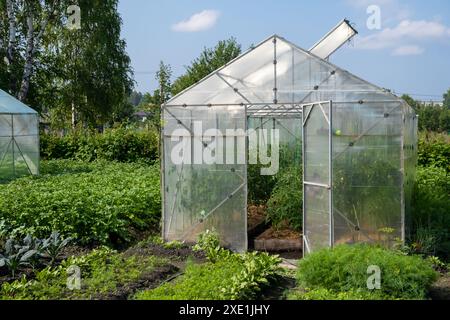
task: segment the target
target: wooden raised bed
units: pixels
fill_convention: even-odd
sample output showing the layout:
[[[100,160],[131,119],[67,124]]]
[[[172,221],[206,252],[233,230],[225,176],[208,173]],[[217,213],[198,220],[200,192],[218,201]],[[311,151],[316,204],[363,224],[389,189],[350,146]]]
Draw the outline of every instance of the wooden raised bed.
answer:
[[[270,228],[254,240],[254,246],[255,250],[260,251],[276,252],[291,251],[302,251],[302,237],[300,233],[287,229],[277,230]]]

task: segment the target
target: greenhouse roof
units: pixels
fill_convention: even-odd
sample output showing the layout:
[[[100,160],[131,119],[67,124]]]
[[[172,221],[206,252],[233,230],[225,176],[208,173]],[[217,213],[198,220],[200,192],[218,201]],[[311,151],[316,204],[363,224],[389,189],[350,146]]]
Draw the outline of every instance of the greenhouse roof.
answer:
[[[387,90],[372,84],[342,69],[277,35],[273,35],[248,51],[212,73],[202,80],[177,95],[168,101],[165,106],[170,107],[229,105],[272,105],[295,104],[299,105],[313,101],[333,100],[337,102],[341,101],[360,100],[380,101],[387,100],[402,100]]]
[[[0,114],[37,114],[37,112],[20,101],[4,91],[0,89]]]

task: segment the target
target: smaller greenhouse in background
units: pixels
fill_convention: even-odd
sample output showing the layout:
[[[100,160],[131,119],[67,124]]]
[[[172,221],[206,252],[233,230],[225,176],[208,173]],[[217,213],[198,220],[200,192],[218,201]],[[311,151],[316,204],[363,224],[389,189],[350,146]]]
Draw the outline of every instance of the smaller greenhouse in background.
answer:
[[[27,175],[35,175],[39,174],[39,117],[37,112],[2,90],[0,90],[0,181],[22,176]]]
[[[305,50],[281,37],[274,35],[170,100],[162,108],[163,126],[162,192],[163,200],[163,236],[167,240],[195,241],[198,234],[212,228],[218,231],[224,246],[240,252],[247,250],[247,200],[249,188],[247,171],[250,159],[256,152],[249,143],[249,128],[278,129],[280,145],[291,152],[285,161],[298,164],[300,174],[303,162],[303,213],[303,245],[305,254],[335,244],[365,242],[392,245],[397,241],[405,240],[414,179],[417,149],[417,118],[413,109],[402,100],[388,91],[372,84],[330,63],[327,57],[357,33],[345,19],[310,50]],[[215,159],[229,159],[235,161],[198,161],[191,150],[199,146],[205,154],[215,154]],[[259,148],[270,144],[274,136],[259,138]],[[204,130],[195,130],[199,122]],[[231,142],[231,147],[217,141]],[[174,160],[174,152],[180,159]],[[187,147],[178,152],[183,144]]]

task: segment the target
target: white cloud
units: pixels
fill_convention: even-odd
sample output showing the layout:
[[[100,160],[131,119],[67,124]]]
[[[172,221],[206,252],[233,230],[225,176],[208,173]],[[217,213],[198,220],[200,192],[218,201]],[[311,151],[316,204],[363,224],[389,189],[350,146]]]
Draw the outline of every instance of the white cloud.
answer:
[[[368,36],[359,38],[356,42],[356,47],[362,49],[380,49],[392,47],[399,44],[399,42],[403,42],[408,40],[421,41],[433,39],[441,39],[450,36],[450,28],[448,28],[444,25],[438,22],[422,20],[418,21],[402,20],[395,28],[386,28],[378,32]]]
[[[178,32],[193,32],[204,31],[209,29],[213,27],[216,23],[220,15],[220,12],[215,10],[204,10],[200,12],[193,15],[187,19],[177,23],[172,26],[172,30]]]
[[[382,25],[390,25],[399,21],[403,20],[408,19],[412,17],[413,13],[409,5],[399,1],[400,0],[345,0],[345,2],[348,6],[352,7],[357,10],[361,14],[366,14],[366,10],[370,5],[375,5],[380,7],[382,21]]]
[[[393,50],[392,55],[397,56],[419,55],[425,51],[425,49],[423,48],[418,46],[412,45],[404,45],[406,46],[401,46]]]
[[[440,22],[423,20],[412,21],[410,20],[403,20],[395,28],[385,28],[380,31],[365,37],[358,38],[355,42],[355,48],[360,49],[372,50],[387,49],[393,49],[392,55],[420,54],[425,51],[418,45],[421,43],[439,40],[445,40],[450,38],[450,28]]]

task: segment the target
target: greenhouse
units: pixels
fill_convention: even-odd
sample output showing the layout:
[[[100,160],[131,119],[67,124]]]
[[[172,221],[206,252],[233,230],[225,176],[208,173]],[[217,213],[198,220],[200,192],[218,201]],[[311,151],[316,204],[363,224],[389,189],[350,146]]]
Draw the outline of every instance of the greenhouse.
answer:
[[[199,233],[215,228],[225,246],[239,252],[247,251],[247,229],[248,165],[258,157],[265,166],[260,173],[264,175],[274,174],[285,161],[298,162],[299,167],[303,166],[303,213],[303,242],[304,254],[324,247],[344,243],[369,242],[381,242],[389,245],[405,239],[415,171],[417,135],[417,118],[412,108],[405,102],[388,91],[371,84],[328,62],[326,58],[340,46],[321,41],[310,51],[305,50],[276,35],[269,38],[170,100],[162,107],[163,131],[162,187],[163,201],[163,235],[166,240],[195,241]],[[275,154],[285,149],[292,151],[289,160]],[[272,162],[262,159],[265,152]]]
[[[35,175],[39,174],[39,120],[38,113],[4,91],[0,90],[0,181],[9,179],[25,175]]]

